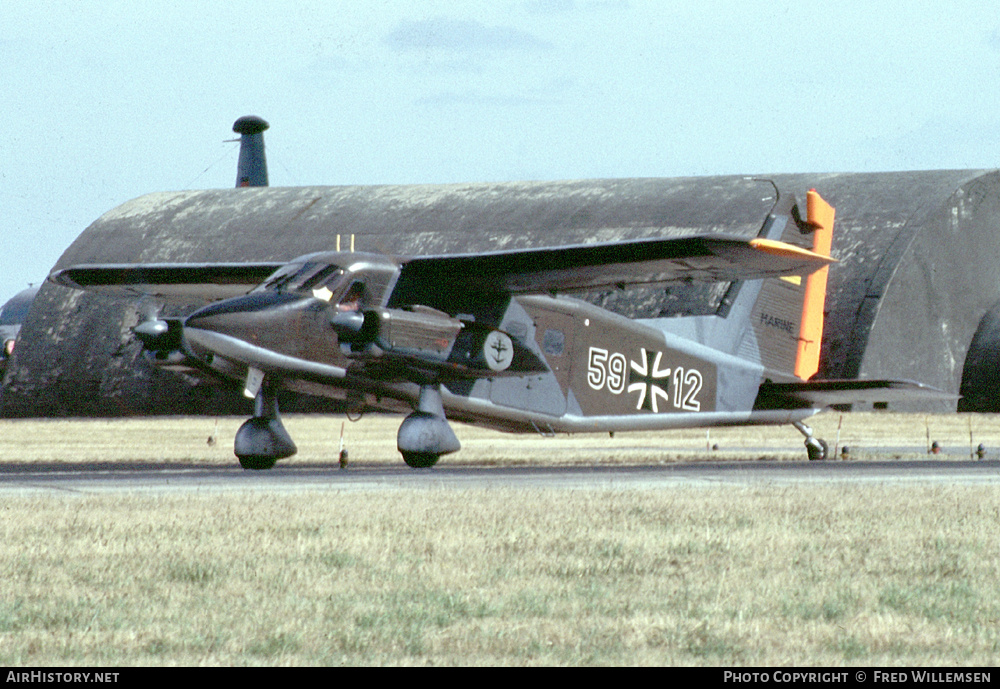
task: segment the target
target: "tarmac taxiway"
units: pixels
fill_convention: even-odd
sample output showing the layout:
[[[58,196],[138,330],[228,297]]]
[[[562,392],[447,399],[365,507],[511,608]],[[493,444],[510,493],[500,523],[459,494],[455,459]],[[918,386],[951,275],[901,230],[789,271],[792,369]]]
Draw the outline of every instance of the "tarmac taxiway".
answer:
[[[83,496],[103,494],[206,494],[237,491],[291,492],[300,491],[359,491],[481,489],[502,488],[601,490],[636,490],[727,486],[736,487],[789,486],[808,484],[978,485],[989,484],[1000,485],[1000,460],[965,461],[928,459],[912,461],[852,461],[804,462],[772,461],[697,462],[634,466],[498,467],[443,464],[430,469],[414,470],[404,466],[356,465],[343,470],[334,464],[280,466],[264,472],[243,471],[239,466],[105,463],[101,464],[4,464],[0,469],[0,496]]]

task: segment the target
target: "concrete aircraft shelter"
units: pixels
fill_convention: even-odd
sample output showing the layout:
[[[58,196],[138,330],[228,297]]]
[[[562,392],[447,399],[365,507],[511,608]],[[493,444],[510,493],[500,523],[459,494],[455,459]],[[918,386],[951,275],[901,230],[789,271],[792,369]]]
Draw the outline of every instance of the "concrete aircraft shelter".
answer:
[[[776,198],[770,182],[739,176],[719,177],[396,186],[262,187],[148,194],[111,210],[90,225],[64,253],[55,268],[84,263],[283,261],[313,251],[353,248],[395,255],[460,253],[705,232],[755,235]],[[903,378],[966,394],[958,408],[975,411],[1000,411],[992,392],[1000,367],[1000,170],[775,175],[769,178],[783,193],[793,193],[804,203],[805,192],[814,187],[837,209],[833,253],[839,262],[831,268],[819,378]],[[130,331],[147,305],[78,292],[46,282],[38,294],[5,377],[0,409],[3,416],[121,415],[191,413],[247,413],[251,406],[237,392],[154,369],[143,359]],[[631,290],[587,296],[589,300],[635,318],[709,310],[720,290],[702,286]],[[335,403],[291,399],[282,409],[336,409]],[[920,408],[941,411],[957,408],[955,401]]]

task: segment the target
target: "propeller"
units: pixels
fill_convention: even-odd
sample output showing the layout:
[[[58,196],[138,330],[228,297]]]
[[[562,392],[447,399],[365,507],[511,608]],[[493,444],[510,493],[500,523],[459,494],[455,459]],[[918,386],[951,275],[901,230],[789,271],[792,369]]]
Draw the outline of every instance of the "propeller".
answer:
[[[159,316],[163,303],[147,295],[142,297],[137,306],[137,314],[141,319],[137,325],[132,328],[134,335],[142,342],[144,349],[152,351],[167,351],[178,349],[181,344],[180,334],[183,326],[181,319],[175,318],[164,319]]]

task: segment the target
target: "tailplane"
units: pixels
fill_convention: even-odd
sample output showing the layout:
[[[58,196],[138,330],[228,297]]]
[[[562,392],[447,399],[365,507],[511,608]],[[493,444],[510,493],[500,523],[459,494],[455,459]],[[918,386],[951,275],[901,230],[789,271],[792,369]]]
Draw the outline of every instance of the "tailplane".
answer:
[[[959,396],[914,381],[898,380],[817,379],[825,315],[825,304],[829,266],[824,266],[802,279],[788,277],[764,281],[753,311],[756,319],[752,323],[765,367],[782,374],[790,370],[801,380],[781,382],[768,379],[761,385],[755,405],[755,410],[813,408],[860,403],[922,402],[942,400],[955,401]],[[835,211],[814,189],[807,194],[807,218],[803,222],[793,210],[792,216],[802,231],[812,232],[812,252],[830,257]],[[795,299],[801,310],[796,323],[781,323],[778,328],[769,310],[778,300],[779,290],[788,301]],[[793,358],[790,337],[793,331],[797,332]]]

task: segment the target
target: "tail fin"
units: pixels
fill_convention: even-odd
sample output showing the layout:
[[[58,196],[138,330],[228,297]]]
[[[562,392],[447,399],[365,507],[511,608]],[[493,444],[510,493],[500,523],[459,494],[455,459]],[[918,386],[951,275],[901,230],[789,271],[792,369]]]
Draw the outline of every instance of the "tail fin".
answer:
[[[805,380],[810,378],[818,371],[820,351],[825,317],[824,311],[829,267],[825,267],[807,276],[800,326],[796,360],[794,372],[796,376]],[[813,189],[807,193],[807,223],[813,230],[813,251],[825,256],[831,255],[835,210]]]
[[[759,360],[768,371],[785,375],[792,374],[806,380],[818,371],[820,346],[822,337],[828,268],[824,267],[804,278],[793,276],[763,280],[755,285],[750,282],[742,284],[738,296],[751,302],[748,321],[740,342],[739,354],[746,358]],[[826,256],[830,256],[834,210],[814,189],[807,194],[807,219],[802,219],[793,198],[780,198],[761,231],[759,237],[792,243],[801,242],[802,233],[812,233],[813,251]]]
[[[238,119],[233,126],[233,131],[241,134],[236,187],[268,186],[268,177],[263,136],[263,132],[269,128],[269,124],[260,117],[252,116],[245,116]]]

